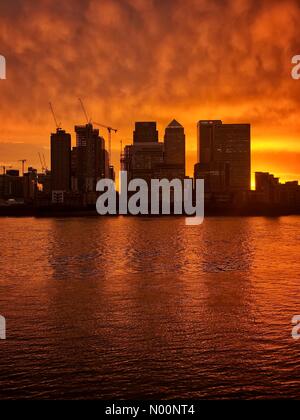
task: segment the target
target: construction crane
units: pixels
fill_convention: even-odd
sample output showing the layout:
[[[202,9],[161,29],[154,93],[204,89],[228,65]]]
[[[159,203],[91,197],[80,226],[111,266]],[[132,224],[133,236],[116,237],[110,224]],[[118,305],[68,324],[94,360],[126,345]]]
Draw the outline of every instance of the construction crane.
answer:
[[[41,154],[40,152],[38,153],[39,159],[41,164],[42,172],[46,173],[48,169],[47,168],[44,155],[43,154],[43,159]],[[44,162],[43,160],[44,157]]]
[[[91,120],[93,119],[89,118],[89,117],[83,102],[81,98],[79,98],[79,101],[83,112],[87,122],[87,124],[92,124],[92,123],[97,126],[107,129],[108,133],[109,147],[109,160],[111,163],[111,154],[112,138],[112,134],[113,132],[117,134],[118,130],[109,126],[98,123]]]
[[[103,128],[107,129],[108,133],[109,147],[109,160],[111,163],[112,145],[112,132],[117,133],[118,131],[118,129],[115,129],[111,127],[95,122],[94,123],[95,125]]]
[[[44,166],[40,152],[38,152],[38,154],[41,166],[42,170],[43,173],[45,170]]]
[[[43,160],[45,171],[48,172],[48,168],[45,157],[45,156],[43,152]]]
[[[53,106],[51,102],[49,102],[49,106],[54,120],[57,130],[61,130],[61,123],[58,123],[58,122]]]
[[[78,98],[79,101],[83,112],[87,122],[87,124],[91,124],[91,120],[88,116],[87,111],[86,113],[86,109],[83,102],[81,98]]]
[[[25,169],[25,164],[27,161],[27,159],[22,159],[17,162],[20,162],[22,163],[22,174],[24,177]]]

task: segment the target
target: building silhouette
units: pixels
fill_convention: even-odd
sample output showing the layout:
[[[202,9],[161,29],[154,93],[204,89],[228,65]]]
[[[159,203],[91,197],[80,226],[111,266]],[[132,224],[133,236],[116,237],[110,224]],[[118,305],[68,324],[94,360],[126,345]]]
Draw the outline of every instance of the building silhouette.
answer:
[[[134,144],[141,143],[158,143],[159,139],[159,134],[157,128],[157,123],[155,122],[138,122],[136,123],[135,124],[135,129],[133,135],[133,142]]]
[[[76,190],[82,193],[95,192],[98,180],[105,177],[105,143],[104,138],[99,135],[99,129],[94,129],[92,124],[88,124],[83,126],[75,126],[76,138],[76,149],[75,156],[76,154],[75,177],[75,181],[74,186]]]
[[[186,138],[184,128],[182,125],[175,120],[173,120],[168,126],[165,130],[164,143],[164,167],[166,178],[177,178],[182,179],[185,177],[186,169]]]
[[[28,172],[24,173],[23,177],[24,197],[24,202],[26,203],[30,203],[30,204],[34,203],[37,195],[38,174],[36,169],[29,167]]]
[[[198,126],[198,163],[195,167],[195,178],[205,180],[206,193],[229,193],[241,191],[249,191],[251,188],[251,129],[250,124],[224,124],[219,120],[212,120],[210,121],[199,121]]]
[[[19,200],[23,198],[24,194],[23,181],[23,177],[21,177],[18,170],[7,170],[4,174],[0,176],[0,198],[8,200],[13,199]]]
[[[255,176],[256,182],[256,192],[255,197],[256,201],[263,205],[267,205],[271,206],[276,207],[284,206],[288,208],[300,208],[300,187],[298,181],[292,181],[284,183],[280,183],[280,179],[271,174],[262,172],[256,172]]]
[[[149,183],[153,179],[176,179],[185,179],[185,161],[186,157],[185,150],[185,137],[184,128],[174,119],[168,126],[165,131],[164,142],[159,142],[159,135],[156,122],[136,122],[133,137],[133,144],[125,147],[121,161],[123,170],[127,171],[129,181],[136,178],[143,179]]]
[[[133,144],[125,147],[123,156],[122,157],[122,169],[128,173],[128,180],[136,179],[137,178],[146,180],[147,182],[151,182],[151,180],[154,176],[154,172],[157,167],[163,163],[164,144],[159,142],[157,126],[156,122],[137,122],[135,125],[135,129],[133,135]]]
[[[42,173],[31,167],[21,177],[19,170],[2,167],[3,172],[0,176],[0,215],[19,214],[33,214],[40,209],[51,212],[55,209],[74,212],[84,210],[95,211],[95,204],[99,194],[96,190],[97,181],[104,178],[115,179],[114,170],[109,161],[109,154],[105,147],[105,141],[98,130],[90,124],[75,126],[76,146],[71,149],[71,135],[60,128],[51,135],[51,172],[45,167],[46,163],[42,164]],[[205,212],[214,214],[247,215],[251,214],[260,215],[300,214],[300,187],[298,181],[281,183],[279,179],[267,172],[256,172],[256,190],[252,191],[250,187],[251,161],[251,128],[249,124],[223,124],[221,120],[203,120],[198,123],[198,162],[195,166],[195,178],[205,179]],[[121,169],[128,172],[128,181],[138,178],[150,183],[152,179],[184,180],[186,167],[186,139],[184,127],[173,119],[165,129],[164,140],[160,141],[156,122],[136,122],[133,134],[133,143],[125,147],[121,157]]]
[[[71,135],[63,130],[58,128],[56,132],[51,134],[51,188],[53,197],[52,198],[60,196],[63,202],[63,194],[68,193],[71,188]]]

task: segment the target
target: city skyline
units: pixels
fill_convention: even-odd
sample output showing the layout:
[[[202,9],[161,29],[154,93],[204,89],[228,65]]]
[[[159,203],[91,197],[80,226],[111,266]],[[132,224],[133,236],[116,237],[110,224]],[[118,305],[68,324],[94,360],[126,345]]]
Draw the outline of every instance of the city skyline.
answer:
[[[255,171],[256,188],[251,190],[251,124],[227,124],[220,120],[201,120],[197,123],[198,139],[197,162],[194,167],[194,174],[191,178],[186,171],[186,138],[184,126],[173,118],[165,128],[163,141],[155,121],[140,121],[135,123],[132,135],[132,142],[120,149],[120,170],[126,173],[127,185],[140,181],[148,189],[154,180],[158,181],[160,207],[164,200],[170,200],[170,214],[177,214],[175,203],[182,194],[183,185],[189,183],[192,196],[191,202],[198,204],[198,184],[203,181],[202,204],[208,214],[252,215],[299,214],[300,206],[300,186],[297,180],[283,182],[264,167],[264,171]],[[2,167],[3,173],[0,177],[0,197],[3,215],[17,213],[34,215],[43,214],[55,215],[57,211],[61,211],[66,215],[95,214],[98,200],[105,202],[107,184],[112,185],[113,200],[121,199],[120,182],[125,189],[124,180],[117,180],[115,168],[111,160],[110,141],[106,143],[99,130],[89,118],[82,101],[82,107],[87,119],[86,124],[74,126],[76,145],[72,146],[72,135],[66,132],[58,122],[51,106],[57,131],[50,134],[51,168],[49,169],[44,155],[39,154],[42,172],[31,166],[25,167],[27,160],[19,160],[22,164],[22,172],[12,168]],[[146,194],[146,201],[151,208],[152,199]],[[173,182],[182,191],[177,195]],[[110,135],[112,127],[106,127]],[[144,206],[140,214],[146,210]],[[101,210],[100,215],[106,214]],[[106,184],[104,188],[98,186]],[[164,210],[161,206],[159,212]]]
[[[119,149],[114,151],[110,162],[109,155],[109,146],[108,137],[104,128],[99,128],[98,123],[94,123],[91,119],[89,122],[83,122],[80,118],[75,122],[70,130],[66,129],[63,123],[56,127],[52,122],[52,128],[47,136],[48,140],[46,146],[37,146],[32,155],[27,148],[26,143],[14,143],[18,147],[12,151],[14,154],[14,158],[6,162],[0,162],[0,176],[6,170],[19,171],[21,175],[26,168],[35,168],[38,172],[42,172],[45,168],[51,170],[52,166],[53,156],[51,156],[51,146],[54,138],[65,140],[68,144],[67,148],[74,151],[80,146],[82,133],[89,125],[94,134],[99,140],[101,144],[99,150],[103,149],[107,155],[107,161],[114,167],[116,180],[121,169],[122,171],[122,155],[126,149],[139,142],[136,138],[136,127],[145,124],[155,124],[155,129],[156,135],[153,141],[161,145],[166,141],[166,134],[168,129],[180,128],[183,129],[185,149],[180,151],[185,155],[184,171],[186,176],[194,177],[195,173],[195,168],[205,154],[205,150],[202,150],[205,141],[200,142],[200,129],[201,125],[209,125],[218,126],[226,132],[226,128],[232,127],[238,130],[236,135],[241,136],[239,129],[250,127],[249,139],[250,151],[250,162],[249,162],[251,177],[251,189],[255,189],[255,174],[269,171],[273,164],[268,165],[268,161],[260,170],[255,170],[253,163],[253,127],[251,123],[247,122],[231,122],[223,120],[199,119],[194,122],[197,140],[196,150],[192,152],[195,156],[193,161],[189,161],[188,140],[186,133],[186,126],[179,123],[180,119],[176,118],[173,119],[169,117],[168,122],[164,127],[161,122],[149,118],[148,122],[135,122],[131,123],[131,132],[125,143],[123,140],[115,139]],[[277,173],[273,174],[283,181],[288,182]],[[146,144],[149,140],[141,139],[140,144]],[[105,173],[107,178],[111,177],[107,169]],[[27,159],[21,159],[21,156],[31,156]],[[174,153],[178,153],[173,143]],[[174,141],[174,136],[169,139]],[[146,134],[142,132],[141,137]],[[292,181],[298,180],[294,178]],[[227,141],[225,136],[224,141]]]
[[[255,125],[251,124],[252,130],[252,139],[251,158],[252,162],[251,171],[251,188],[255,189],[255,172],[263,172],[267,168],[273,173],[285,182],[296,180],[300,181],[300,152],[290,152],[287,146],[287,150],[281,150],[276,147],[266,154],[260,147],[256,148],[255,143]],[[40,168],[39,153],[44,153],[49,166],[50,166],[51,156],[48,138],[45,143],[32,144],[20,141],[10,142],[2,142],[0,137],[0,166],[12,167],[21,171],[22,167],[21,158],[26,157],[32,166]],[[186,163],[187,175],[193,176],[194,170],[194,166],[197,162],[198,157],[197,138],[197,129],[194,123],[194,136],[188,136],[188,130],[185,125],[187,142],[186,157]],[[130,128],[132,131],[132,126],[128,125],[129,128],[126,136],[121,133],[115,136],[112,142],[112,162],[118,175],[120,167],[119,161],[120,153],[120,141],[123,145],[130,144]],[[231,117],[225,123],[232,124],[244,124],[246,120],[234,121]],[[63,125],[66,132],[73,132],[74,124]],[[161,120],[157,121],[159,133],[163,131],[165,127]],[[108,142],[106,131],[103,127],[100,131],[100,135]],[[76,137],[72,135],[72,146],[76,146]],[[83,125],[85,124],[84,119],[79,117],[78,120]],[[50,129],[54,130],[53,123],[49,125]],[[169,122],[171,119],[166,117],[165,121]],[[226,118],[219,117],[220,121]],[[52,118],[49,114],[49,122]],[[44,112],[49,112],[47,108]],[[163,140],[163,135],[159,140]],[[206,120],[215,120],[214,118]],[[181,120],[177,116],[176,119]],[[48,137],[44,135],[43,138]]]
[[[113,161],[117,168],[120,139],[126,144],[131,133],[130,121],[158,120],[160,132],[169,122],[170,116],[184,123],[187,140],[187,173],[192,176],[196,157],[197,136],[194,122],[200,119],[221,119],[229,123],[251,122],[252,128],[252,174],[265,168],[285,180],[300,179],[300,83],[291,78],[291,58],[298,52],[297,19],[300,15],[300,7],[296,1],[256,2],[249,0],[229,4],[225,2],[190,1],[188,7],[182,2],[165,0],[161,2],[153,1],[112,0],[99,3],[92,0],[78,1],[62,5],[55,1],[24,5],[13,0],[0,5],[0,22],[3,29],[1,51],[7,62],[7,79],[0,82],[1,103],[0,162],[8,165],[14,162],[15,149],[21,150],[18,159],[28,158],[35,167],[38,163],[37,150],[44,148],[49,163],[48,132],[54,127],[48,109],[48,100],[53,101],[60,121],[67,132],[71,132],[75,122],[84,123],[76,98],[80,96],[86,99],[88,111],[94,119],[116,127],[119,131],[113,142]],[[16,23],[23,30],[16,32],[13,28]],[[52,21],[58,22],[53,31]],[[24,156],[24,145],[29,155]]]
[[[22,158],[26,157],[27,167],[34,167],[39,171],[43,169],[39,156],[40,154],[45,156],[46,160],[46,166],[51,168],[51,150],[48,137],[47,144],[43,145],[34,145],[21,142],[11,143],[0,143],[0,151],[4,150],[4,153],[0,153],[0,162],[1,174],[5,168],[18,170],[22,173]],[[267,161],[259,158],[255,163],[255,150],[253,150],[253,125],[244,121],[238,122],[229,119],[225,125],[251,125],[251,189],[255,190],[255,173],[268,171],[272,173],[282,181],[286,182],[298,180],[300,183],[300,174],[295,174],[291,173],[286,176],[279,171],[273,171],[274,165],[280,160],[282,165],[287,163],[283,160],[284,152],[275,150],[269,153],[273,160]],[[135,123],[131,123],[131,140],[130,133],[124,142],[124,137],[120,134],[112,141],[112,164],[115,170],[117,181],[119,172],[121,169],[120,159],[121,151],[120,147],[129,146],[132,141],[132,128]],[[192,151],[189,147],[189,139],[186,133],[186,127],[184,125],[186,141],[186,175],[194,177],[194,167],[199,161],[198,134],[198,128],[194,121],[194,127],[196,142],[196,149]],[[73,124],[69,131],[64,124],[62,130],[71,136],[71,147],[76,147],[77,142],[74,127],[84,127],[86,123],[80,116],[77,123]],[[165,120],[169,122],[164,127],[161,121],[156,122],[159,135],[158,140],[161,142],[165,141],[163,132],[170,121],[170,117]],[[101,128],[97,130],[106,145],[106,149],[108,149],[108,137],[105,129]],[[293,159],[291,155],[291,167],[295,167],[299,162],[297,153]],[[219,120],[201,119],[197,122],[206,121],[224,121],[224,119]],[[55,135],[55,127],[52,121],[51,133]],[[3,156],[8,156],[10,159],[2,160]],[[175,121],[180,119],[176,117]],[[118,147],[114,148],[116,143]]]

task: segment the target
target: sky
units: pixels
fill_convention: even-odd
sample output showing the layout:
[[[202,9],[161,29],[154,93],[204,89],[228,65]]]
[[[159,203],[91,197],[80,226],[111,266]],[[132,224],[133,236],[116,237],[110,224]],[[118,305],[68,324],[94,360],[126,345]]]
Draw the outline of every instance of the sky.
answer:
[[[7,79],[0,82],[0,166],[4,163],[17,167],[19,159],[27,159],[30,165],[38,165],[38,151],[44,152],[49,163],[49,137],[55,126],[49,110],[49,100],[53,103],[59,121],[64,129],[72,133],[75,142],[74,125],[86,123],[77,98],[83,98],[91,119],[120,129],[113,139],[113,163],[118,167],[121,139],[126,144],[131,144],[134,121],[157,121],[161,137],[167,124],[175,118],[185,127],[187,138],[187,165],[190,176],[196,161],[196,123],[202,119],[220,119],[227,123],[252,123],[252,171],[270,171],[284,180],[300,179],[300,81],[291,79],[292,57],[300,53],[300,0],[179,0],[13,0],[0,0],[0,52],[7,60]]]

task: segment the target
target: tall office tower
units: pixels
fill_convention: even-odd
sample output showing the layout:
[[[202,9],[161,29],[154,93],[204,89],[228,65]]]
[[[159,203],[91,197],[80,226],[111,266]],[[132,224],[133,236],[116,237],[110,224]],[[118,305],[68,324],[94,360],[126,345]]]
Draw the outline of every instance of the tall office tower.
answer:
[[[135,130],[133,136],[133,142],[134,144],[139,143],[158,143],[159,139],[159,136],[156,122],[137,122],[135,125]]]
[[[200,121],[198,124],[198,145],[199,163],[195,168],[195,176],[198,178],[204,178],[207,192],[223,192],[246,191],[251,189],[251,129],[250,124],[224,124],[220,121]]]
[[[104,139],[99,134],[99,130],[93,128],[93,124],[88,124],[84,126],[75,126],[76,138],[77,145],[76,148],[76,168],[77,188],[79,192],[96,192],[96,185],[99,179],[104,178],[105,174],[104,150],[105,146]]]
[[[149,182],[155,177],[155,171],[157,167],[163,163],[163,155],[164,147],[163,143],[159,143],[158,137],[158,133],[155,122],[139,122],[135,124],[135,130],[133,134],[133,145],[129,146],[126,146],[121,161],[123,170],[128,171],[128,180],[139,178],[139,179],[143,179]]]
[[[185,142],[186,138],[183,126],[174,119],[168,126],[165,131],[164,142],[164,164],[167,166],[174,167],[174,171],[177,167],[178,172],[178,176],[182,175],[185,176],[186,157]]]
[[[214,150],[213,141],[216,129],[222,125],[222,121],[218,120],[213,120],[211,121],[199,121],[197,128],[198,146],[198,162],[205,164],[213,162],[213,148]]]
[[[51,187],[52,191],[66,192],[70,191],[71,181],[71,135],[60,129],[57,129],[56,133],[51,134]]]

